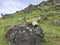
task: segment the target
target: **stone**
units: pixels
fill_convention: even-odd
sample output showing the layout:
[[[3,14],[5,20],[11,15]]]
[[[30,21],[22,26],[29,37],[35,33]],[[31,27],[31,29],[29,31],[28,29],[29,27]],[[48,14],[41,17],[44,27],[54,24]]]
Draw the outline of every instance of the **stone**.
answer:
[[[32,24],[25,24],[21,25],[17,25],[7,31],[5,36],[6,40],[14,44],[15,45],[41,45],[44,35],[43,31],[40,26],[37,25],[33,26]]]
[[[58,12],[56,13],[60,15],[60,12]]]
[[[60,20],[54,19],[53,22],[54,25],[60,25]]]
[[[25,13],[28,13],[33,9],[34,5],[30,4],[28,7],[23,10]]]

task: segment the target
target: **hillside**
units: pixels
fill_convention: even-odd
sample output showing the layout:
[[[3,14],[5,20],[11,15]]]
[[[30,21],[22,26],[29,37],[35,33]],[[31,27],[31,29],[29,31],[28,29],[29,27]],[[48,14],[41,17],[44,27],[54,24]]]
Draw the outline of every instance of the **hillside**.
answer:
[[[15,25],[23,24],[24,23],[24,20],[23,19],[25,17],[27,18],[27,20],[32,20],[32,19],[38,18],[39,16],[43,15],[43,16],[48,18],[39,22],[39,25],[41,26],[44,32],[44,39],[43,39],[43,42],[42,45],[60,45],[60,0],[48,0],[48,1],[44,1],[40,3],[39,5],[33,5],[31,4],[26,8],[24,10],[18,11],[15,13],[14,14],[7,14],[5,15],[2,18],[0,18],[0,45],[10,45],[11,44],[5,41],[4,37],[5,37],[5,34],[7,30]],[[56,24],[55,23],[53,24],[53,22],[56,22],[58,20],[59,24]],[[55,20],[55,21],[54,21]]]

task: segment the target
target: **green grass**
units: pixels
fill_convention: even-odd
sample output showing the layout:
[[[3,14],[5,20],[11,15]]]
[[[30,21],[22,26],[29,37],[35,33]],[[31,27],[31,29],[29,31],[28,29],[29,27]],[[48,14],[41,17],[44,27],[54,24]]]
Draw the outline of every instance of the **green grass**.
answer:
[[[46,21],[41,24],[40,25],[44,31],[45,37],[44,35],[43,45],[60,45],[59,41],[60,43],[60,26],[57,26],[53,25],[50,21]]]
[[[51,19],[49,19],[39,23],[44,32],[44,37],[42,45],[60,45],[59,41],[60,43],[60,26],[53,25],[52,23],[53,17],[50,18],[50,17],[47,17]],[[6,42],[4,36],[5,38],[5,34],[7,30],[15,25],[23,23],[23,20],[19,21],[20,20],[17,20],[19,17],[18,15],[17,18],[13,17],[13,19],[0,19],[0,45],[10,45],[10,43]],[[25,16],[30,19],[30,20],[35,18],[35,16],[39,16],[40,15],[35,15],[33,16],[29,15]],[[57,17],[54,17],[58,19],[59,19],[58,15]],[[23,18],[23,16],[20,17],[21,18]]]
[[[50,10],[50,6],[47,5],[49,9],[47,13],[44,8],[45,5],[43,5],[39,7],[43,10],[36,9],[34,10],[32,10],[28,13],[27,14],[22,11],[14,14],[11,15],[13,16],[7,16],[0,19],[0,45],[10,45],[10,43],[8,41],[7,43],[5,39],[5,35],[7,31],[7,30],[14,26],[14,25],[23,24],[24,21],[23,20],[24,16],[25,17],[29,20],[33,19],[40,16],[41,12],[42,13],[46,16],[46,15],[51,13],[51,12],[49,12],[53,10]],[[54,11],[52,12],[53,14],[52,15],[54,16],[49,16],[47,17],[48,19],[41,22],[39,22],[40,27],[43,29],[44,33],[44,38],[42,44],[43,45],[60,45],[60,26],[55,25],[54,26],[52,22],[54,18],[55,19],[60,19],[60,18],[59,14],[54,13],[55,12],[57,11]],[[55,10],[55,8],[53,9]],[[58,11],[59,11],[59,10],[58,9]],[[20,19],[22,20],[19,20]]]

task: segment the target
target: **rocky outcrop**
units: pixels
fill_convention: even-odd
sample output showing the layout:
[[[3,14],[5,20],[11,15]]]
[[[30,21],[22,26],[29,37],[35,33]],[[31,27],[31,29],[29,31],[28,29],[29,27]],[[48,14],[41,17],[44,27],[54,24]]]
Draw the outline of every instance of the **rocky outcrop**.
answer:
[[[34,7],[31,3],[28,7],[23,10],[25,13],[29,13],[32,9]]]
[[[24,25],[19,25],[15,26],[7,31],[5,36],[7,41],[11,42],[15,45],[40,45],[42,41],[44,34],[43,35],[43,30],[37,25],[33,26],[32,24],[22,24]]]

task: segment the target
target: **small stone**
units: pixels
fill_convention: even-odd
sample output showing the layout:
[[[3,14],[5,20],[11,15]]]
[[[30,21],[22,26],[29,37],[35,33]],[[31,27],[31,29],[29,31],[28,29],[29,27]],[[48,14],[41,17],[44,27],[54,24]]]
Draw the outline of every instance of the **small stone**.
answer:
[[[32,32],[32,29],[29,30]]]
[[[26,28],[29,29],[29,27]]]
[[[25,30],[22,32],[27,32]]]
[[[21,33],[21,31],[18,32]]]
[[[54,19],[53,22],[54,25],[60,25],[60,20]]]

